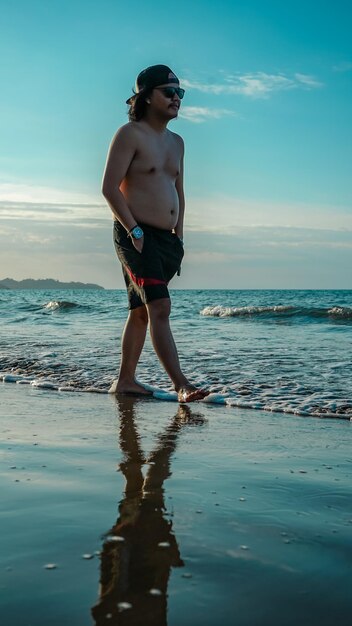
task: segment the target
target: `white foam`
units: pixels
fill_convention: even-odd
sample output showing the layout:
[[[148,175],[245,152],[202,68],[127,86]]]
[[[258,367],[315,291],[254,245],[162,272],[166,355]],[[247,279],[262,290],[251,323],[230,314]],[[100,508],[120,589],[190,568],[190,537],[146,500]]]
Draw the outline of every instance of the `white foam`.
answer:
[[[223,405],[227,403],[228,396],[218,393],[211,393],[201,400],[201,402],[208,403],[221,404]]]
[[[233,307],[226,307],[219,305],[215,306],[208,306],[200,311],[200,315],[204,316],[225,317],[230,317],[248,315],[252,315],[264,313],[272,313],[270,312],[279,313],[289,311],[295,308],[291,306],[282,305],[278,305],[269,307],[265,306],[255,306]]]
[[[32,380],[31,385],[32,386],[36,388],[41,388],[46,389],[57,390],[58,388],[58,386],[50,381],[42,380]]]
[[[56,301],[50,301],[44,305],[44,308],[50,310],[55,310],[59,308],[60,307],[60,303]]]
[[[108,391],[108,393],[112,394],[116,393],[117,381],[118,383],[117,379],[115,380],[114,380]]]

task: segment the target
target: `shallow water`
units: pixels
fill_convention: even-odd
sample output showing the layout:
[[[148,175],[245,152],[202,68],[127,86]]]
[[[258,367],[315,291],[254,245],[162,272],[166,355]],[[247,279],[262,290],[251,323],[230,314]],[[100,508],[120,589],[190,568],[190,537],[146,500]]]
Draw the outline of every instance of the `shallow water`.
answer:
[[[250,408],[317,416],[350,419],[352,415],[351,381],[352,377],[352,291],[240,290],[178,290],[172,292],[173,305],[172,324],[184,371],[196,383],[210,386],[212,393],[208,401]],[[2,318],[0,333],[0,375],[5,382],[38,385],[49,389],[98,391],[107,392],[116,376],[119,356],[120,338],[126,314],[126,298],[125,291],[0,291],[0,307]],[[148,339],[138,371],[138,380],[168,392],[159,396],[174,399],[170,392],[170,385],[155,356]]]
[[[350,423],[280,415],[207,404],[179,408],[171,403],[78,393],[64,394],[7,385],[2,388],[3,438],[0,445],[2,509],[0,562],[2,623],[7,626],[82,625],[209,626],[216,624],[246,626],[349,625],[352,608],[350,588],[352,541]]]

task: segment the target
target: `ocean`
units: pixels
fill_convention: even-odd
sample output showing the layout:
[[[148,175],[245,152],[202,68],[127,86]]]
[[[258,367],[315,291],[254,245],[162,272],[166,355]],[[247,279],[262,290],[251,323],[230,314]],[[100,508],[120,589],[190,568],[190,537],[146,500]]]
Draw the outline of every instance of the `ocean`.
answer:
[[[172,312],[171,323],[184,372],[194,383],[211,388],[207,401],[227,405],[229,410],[235,406],[316,417],[352,419],[352,290],[172,290]],[[0,332],[0,378],[4,383],[29,384],[44,390],[79,391],[107,393],[117,375],[121,335],[127,311],[125,290],[59,290],[55,291],[29,290],[2,290],[0,294],[1,325]],[[137,372],[139,381],[156,389],[155,396],[167,400],[176,400],[169,381],[159,364],[148,337]]]

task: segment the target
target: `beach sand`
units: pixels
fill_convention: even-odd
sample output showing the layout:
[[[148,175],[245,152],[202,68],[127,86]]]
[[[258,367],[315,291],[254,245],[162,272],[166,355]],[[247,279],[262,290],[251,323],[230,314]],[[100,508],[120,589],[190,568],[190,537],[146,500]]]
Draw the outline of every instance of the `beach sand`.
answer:
[[[3,440],[1,446],[1,625],[12,626],[132,624],[182,626],[229,624],[238,626],[343,625],[351,624],[352,604],[351,422],[298,417],[200,403],[180,409],[176,403],[84,393],[73,394],[42,390],[22,385],[2,384],[0,390]]]

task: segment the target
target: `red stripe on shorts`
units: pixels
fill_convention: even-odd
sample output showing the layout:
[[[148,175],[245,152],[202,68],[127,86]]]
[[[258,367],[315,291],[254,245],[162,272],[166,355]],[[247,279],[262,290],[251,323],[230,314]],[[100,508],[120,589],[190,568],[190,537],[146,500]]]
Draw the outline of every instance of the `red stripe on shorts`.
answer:
[[[142,287],[156,285],[161,285],[159,284],[165,285],[166,283],[167,282],[159,279],[140,277],[135,276],[132,272],[128,266],[125,266],[128,273],[131,279],[137,286]]]

